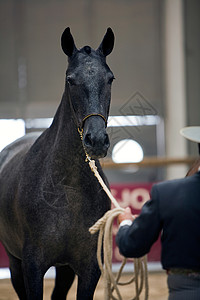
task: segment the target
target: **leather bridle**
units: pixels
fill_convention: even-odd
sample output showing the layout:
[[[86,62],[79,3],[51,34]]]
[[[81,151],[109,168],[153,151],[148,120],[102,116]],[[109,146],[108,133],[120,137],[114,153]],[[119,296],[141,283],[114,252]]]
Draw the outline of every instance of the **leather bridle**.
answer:
[[[105,127],[107,127],[107,121],[106,117],[99,113],[91,113],[87,115],[83,118],[81,122],[78,121],[74,108],[72,102],[70,92],[69,84],[67,81],[67,90],[69,102],[73,117],[74,121],[76,124],[78,132],[83,135],[83,126],[85,121],[89,118],[93,116],[99,116],[103,119],[105,123]]]

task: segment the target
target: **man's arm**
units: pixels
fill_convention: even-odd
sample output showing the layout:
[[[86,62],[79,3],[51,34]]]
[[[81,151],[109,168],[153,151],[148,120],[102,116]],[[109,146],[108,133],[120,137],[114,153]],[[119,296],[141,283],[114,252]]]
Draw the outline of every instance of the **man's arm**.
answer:
[[[122,223],[117,234],[116,238],[116,242],[119,248],[121,254],[126,257],[140,257],[148,253],[152,245],[157,239],[162,228],[159,211],[157,195],[156,186],[154,186],[151,193],[152,199],[146,202],[143,207],[140,215],[133,221],[131,225],[129,224],[122,226],[124,224]],[[119,222],[126,220],[134,220],[131,214],[130,209],[126,209],[124,214],[120,214],[119,218]]]

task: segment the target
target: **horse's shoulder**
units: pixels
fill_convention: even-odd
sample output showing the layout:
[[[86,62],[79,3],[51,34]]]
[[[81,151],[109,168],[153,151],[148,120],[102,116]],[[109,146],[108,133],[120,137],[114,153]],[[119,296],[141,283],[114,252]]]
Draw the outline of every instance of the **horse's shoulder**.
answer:
[[[22,155],[26,153],[34,143],[40,135],[42,133],[36,132],[35,133],[31,133],[23,136],[12,143],[10,144],[1,151],[0,156],[0,172],[8,162],[17,155]]]

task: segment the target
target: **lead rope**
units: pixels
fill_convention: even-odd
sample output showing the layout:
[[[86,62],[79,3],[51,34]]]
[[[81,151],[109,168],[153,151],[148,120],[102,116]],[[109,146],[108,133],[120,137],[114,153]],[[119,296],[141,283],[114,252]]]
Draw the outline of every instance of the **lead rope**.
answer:
[[[95,164],[95,160],[91,160],[84,147],[84,149],[86,156],[86,161],[89,161],[89,165],[92,171],[98,180],[103,189],[106,193],[115,207],[115,208],[106,212],[103,217],[98,220],[93,226],[89,228],[89,233],[94,234],[99,231],[98,241],[97,246],[97,258],[98,262],[102,275],[104,283],[104,299],[107,300],[113,299],[116,300],[123,300],[120,292],[118,286],[124,286],[135,282],[135,296],[129,300],[138,300],[144,286],[145,290],[144,299],[147,300],[148,298],[148,290],[149,292],[148,283],[147,256],[141,258],[137,258],[133,260],[134,268],[134,274],[132,278],[127,282],[120,282],[120,279],[122,272],[127,260],[124,258],[121,266],[116,276],[113,275],[112,270],[112,255],[113,251],[112,242],[112,231],[114,219],[121,213],[123,213],[125,210],[121,207],[113,196],[100,175]],[[78,130],[82,141],[83,139],[83,130]],[[103,247],[104,259],[104,264],[102,258],[102,249]],[[113,294],[115,290],[117,297],[117,299]]]

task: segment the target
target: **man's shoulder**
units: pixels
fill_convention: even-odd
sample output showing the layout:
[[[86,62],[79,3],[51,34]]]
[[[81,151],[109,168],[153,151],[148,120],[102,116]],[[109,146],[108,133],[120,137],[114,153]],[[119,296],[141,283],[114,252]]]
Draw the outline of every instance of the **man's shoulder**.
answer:
[[[185,185],[189,184],[194,180],[196,175],[191,175],[193,176],[190,176],[182,178],[170,180],[168,180],[154,184],[152,188],[152,190],[159,190],[157,191],[162,190],[169,189],[170,187],[170,189],[174,187],[175,188],[176,188],[180,185]]]

